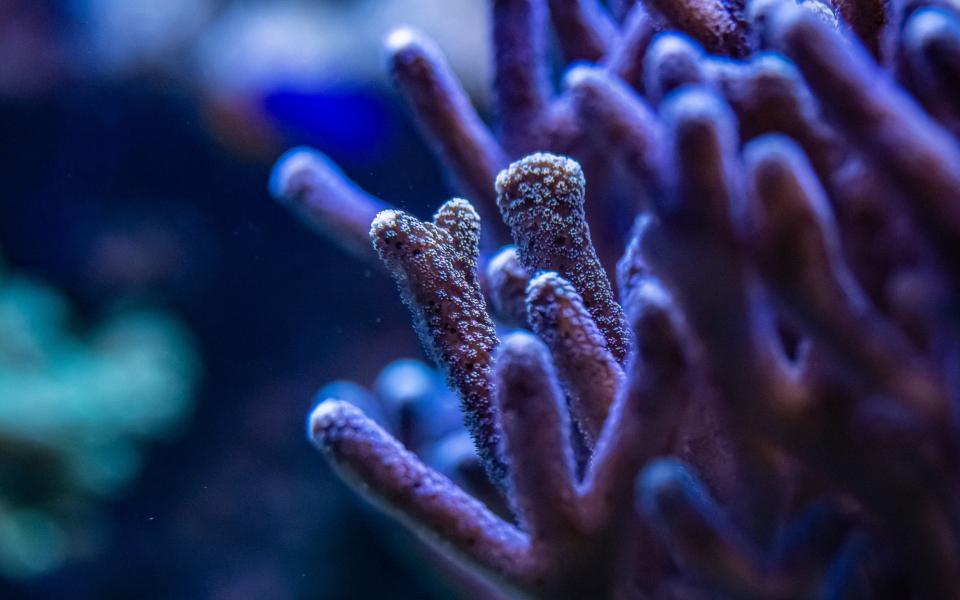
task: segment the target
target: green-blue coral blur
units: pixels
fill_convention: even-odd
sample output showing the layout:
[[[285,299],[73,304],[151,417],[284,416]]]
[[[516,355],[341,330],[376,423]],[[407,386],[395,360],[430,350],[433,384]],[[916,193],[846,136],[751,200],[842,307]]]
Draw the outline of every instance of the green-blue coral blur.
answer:
[[[190,411],[193,392],[199,373],[199,362],[190,335],[179,321],[158,311],[127,310],[114,314],[91,327],[79,326],[67,299],[53,288],[0,266],[0,576],[11,578],[31,577],[54,569],[72,558],[93,554],[102,543],[103,533],[98,526],[98,509],[103,500],[116,496],[133,480],[142,465],[146,443],[173,433]]]

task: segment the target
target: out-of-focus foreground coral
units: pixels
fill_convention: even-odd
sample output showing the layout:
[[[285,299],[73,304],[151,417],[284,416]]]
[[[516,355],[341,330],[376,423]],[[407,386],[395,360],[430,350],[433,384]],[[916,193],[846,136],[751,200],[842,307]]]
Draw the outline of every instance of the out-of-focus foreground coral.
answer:
[[[464,199],[449,200],[426,222],[362,191],[316,151],[297,149],[280,159],[270,186],[296,213],[361,257],[377,260],[396,281],[422,342],[462,405],[465,430],[451,424],[422,366],[378,383],[374,394],[343,384],[325,389],[309,421],[309,434],[347,483],[427,540],[451,570],[506,594],[543,598],[949,598],[960,590],[960,497],[957,478],[958,260],[960,245],[960,14],[949,0],[810,0],[594,2],[590,0],[491,0],[498,136],[485,125],[433,43],[408,28],[387,37],[392,77]],[[550,56],[574,63],[553,86]],[[494,252],[509,233],[514,244]],[[463,449],[466,430],[476,452]]]
[[[32,279],[4,269],[0,271],[0,495],[0,577],[13,578],[30,577],[52,570],[70,559],[92,555],[104,543],[102,504],[122,491],[140,469],[145,445],[174,431],[190,411],[200,367],[191,338],[179,322],[157,311],[122,311],[91,328],[81,327],[67,300],[60,293]]]

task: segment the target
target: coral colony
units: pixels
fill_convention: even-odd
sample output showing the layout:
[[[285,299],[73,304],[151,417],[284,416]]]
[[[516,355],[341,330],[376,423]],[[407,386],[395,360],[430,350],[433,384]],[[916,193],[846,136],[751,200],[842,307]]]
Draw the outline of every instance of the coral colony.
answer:
[[[370,256],[371,245],[411,311],[417,333],[460,402],[475,454],[449,439],[459,433],[430,389],[428,370],[411,362],[376,392],[328,388],[308,421],[311,438],[346,481],[453,561],[505,595],[541,598],[943,598],[960,596],[960,491],[956,393],[959,352],[956,309],[960,266],[960,7],[945,0],[738,1],[654,0],[601,5],[589,0],[493,0],[492,9],[499,136],[486,129],[434,44],[405,28],[388,37],[392,76],[464,199],[449,200],[426,222],[363,192],[318,153],[297,148],[279,161],[272,183],[273,194],[351,250]],[[548,14],[559,53],[570,66],[555,94],[549,78]],[[503,232],[497,211],[515,243],[492,254]],[[476,477],[477,456],[488,479]]]

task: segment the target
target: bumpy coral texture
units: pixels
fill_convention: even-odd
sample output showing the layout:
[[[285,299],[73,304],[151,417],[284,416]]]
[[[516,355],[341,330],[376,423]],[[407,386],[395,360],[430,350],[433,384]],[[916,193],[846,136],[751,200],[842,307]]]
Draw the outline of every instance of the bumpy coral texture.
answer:
[[[583,598],[953,598],[960,589],[960,503],[957,400],[960,246],[960,6],[953,0],[769,0],[599,1],[491,0],[498,129],[496,136],[483,124],[434,44],[406,28],[389,35],[390,69],[418,124],[466,199],[450,200],[426,223],[360,190],[319,153],[296,148],[280,160],[271,183],[273,194],[346,247],[382,264],[395,280],[429,356],[446,376],[448,392],[432,383],[430,370],[412,363],[388,367],[374,393],[340,384],[325,388],[310,419],[310,436],[348,483],[421,536],[447,563],[478,597]],[[572,64],[557,91],[549,79],[555,54]],[[451,422],[444,403],[450,391],[459,398],[465,426]]]

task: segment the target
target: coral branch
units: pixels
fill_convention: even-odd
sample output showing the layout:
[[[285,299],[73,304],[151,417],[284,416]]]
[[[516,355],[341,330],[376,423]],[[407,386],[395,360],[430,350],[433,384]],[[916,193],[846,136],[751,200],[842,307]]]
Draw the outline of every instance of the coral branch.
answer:
[[[912,12],[904,26],[900,50],[903,55],[911,86],[928,110],[955,133],[960,132],[960,16],[939,8],[923,8]]]
[[[671,186],[671,201],[657,208],[660,216],[672,228],[686,232],[710,235],[728,246],[737,238],[734,231],[737,215],[742,212],[742,199],[738,189],[740,182],[739,172],[735,163],[737,138],[736,121],[729,107],[720,98],[704,89],[694,87],[681,89],[668,98],[661,110],[661,117],[671,132],[672,150],[675,161]]]
[[[544,0],[493,0],[493,27],[495,83],[504,146],[512,154],[520,155],[540,149],[543,137],[540,131],[550,94],[546,58],[546,43],[547,15]]]
[[[696,42],[685,35],[676,33],[665,33],[657,36],[653,41],[646,55],[644,69],[645,76],[644,85],[645,93],[650,102],[656,105],[670,92],[685,85],[705,83],[708,75],[704,72],[704,51]]]
[[[531,327],[549,348],[561,380],[569,398],[571,413],[586,442],[588,449],[592,449],[601,432],[611,403],[623,378],[623,371],[610,353],[603,337],[573,286],[554,272],[544,272],[530,281],[526,303]]]
[[[457,256],[453,265],[456,270],[464,274],[471,286],[478,289],[477,264],[479,253],[481,226],[480,217],[469,202],[463,199],[453,199],[444,203],[434,215],[433,222],[435,226],[446,231],[451,236],[451,247]]]
[[[648,46],[659,28],[657,24],[642,4],[636,4],[631,10],[624,23],[619,40],[610,51],[604,63],[608,71],[635,89],[640,90],[643,83],[644,59]]]
[[[340,169],[321,153],[308,148],[298,147],[288,151],[279,159],[271,175],[269,189],[274,198],[288,205],[306,222],[331,237],[349,251],[360,256],[372,258],[369,240],[369,224],[379,211],[389,208],[384,202],[366,193],[344,175]]]
[[[520,332],[509,336],[499,350],[495,367],[496,394],[504,435],[504,451],[510,465],[511,490],[522,519],[529,529],[533,544],[543,543],[568,531],[576,517],[576,496],[573,480],[574,475],[573,458],[568,439],[569,425],[563,400],[546,348],[531,334]]]
[[[528,272],[521,263],[515,247],[511,245],[503,248],[491,258],[487,265],[486,270],[487,295],[495,314],[504,324],[517,327],[525,326],[527,322],[526,297],[526,290],[530,277]]]
[[[499,456],[499,434],[496,410],[491,397],[491,377],[492,353],[498,342],[492,321],[486,311],[484,300],[474,275],[459,269],[465,261],[461,253],[467,247],[463,240],[455,241],[446,229],[422,222],[400,211],[390,210],[379,213],[371,226],[370,236],[381,259],[396,280],[403,299],[413,315],[415,327],[422,342],[437,363],[446,371],[451,388],[457,391],[462,401],[467,423],[479,452],[493,481],[501,482],[507,469]],[[461,230],[470,231],[472,226],[466,224]],[[464,210],[472,221],[474,213]]]
[[[598,61],[606,55],[618,34],[618,29],[598,0],[548,0],[551,20],[558,37],[567,61],[581,60]]]
[[[466,196],[481,204],[485,208],[494,206],[495,196],[491,181],[507,161],[503,152],[471,105],[469,99],[436,46],[421,34],[405,27],[392,32],[386,40],[394,81],[408,102],[426,138],[443,161]]]
[[[469,496],[444,477],[425,466],[387,433],[350,404],[332,399],[320,403],[309,418],[309,434],[342,476],[360,492],[383,507],[431,542],[451,550],[468,562],[502,577],[515,577],[527,564],[528,543],[526,536],[488,511],[483,505]]]
[[[608,348],[619,362],[625,361],[629,339],[622,308],[615,302],[610,284],[593,248],[583,208],[585,182],[580,166],[573,160],[549,154],[535,154],[513,164],[497,176],[496,185],[501,213],[512,233],[522,261],[528,271],[554,270],[569,281],[580,295],[607,341]]]
[[[596,67],[575,67],[567,74],[566,85],[570,92],[579,118],[582,122],[591,124],[590,131],[598,142],[612,146],[606,150],[621,158],[631,176],[636,178],[643,186],[649,197],[657,196],[662,188],[663,156],[663,137],[662,128],[655,114],[643,101],[620,81]]]

